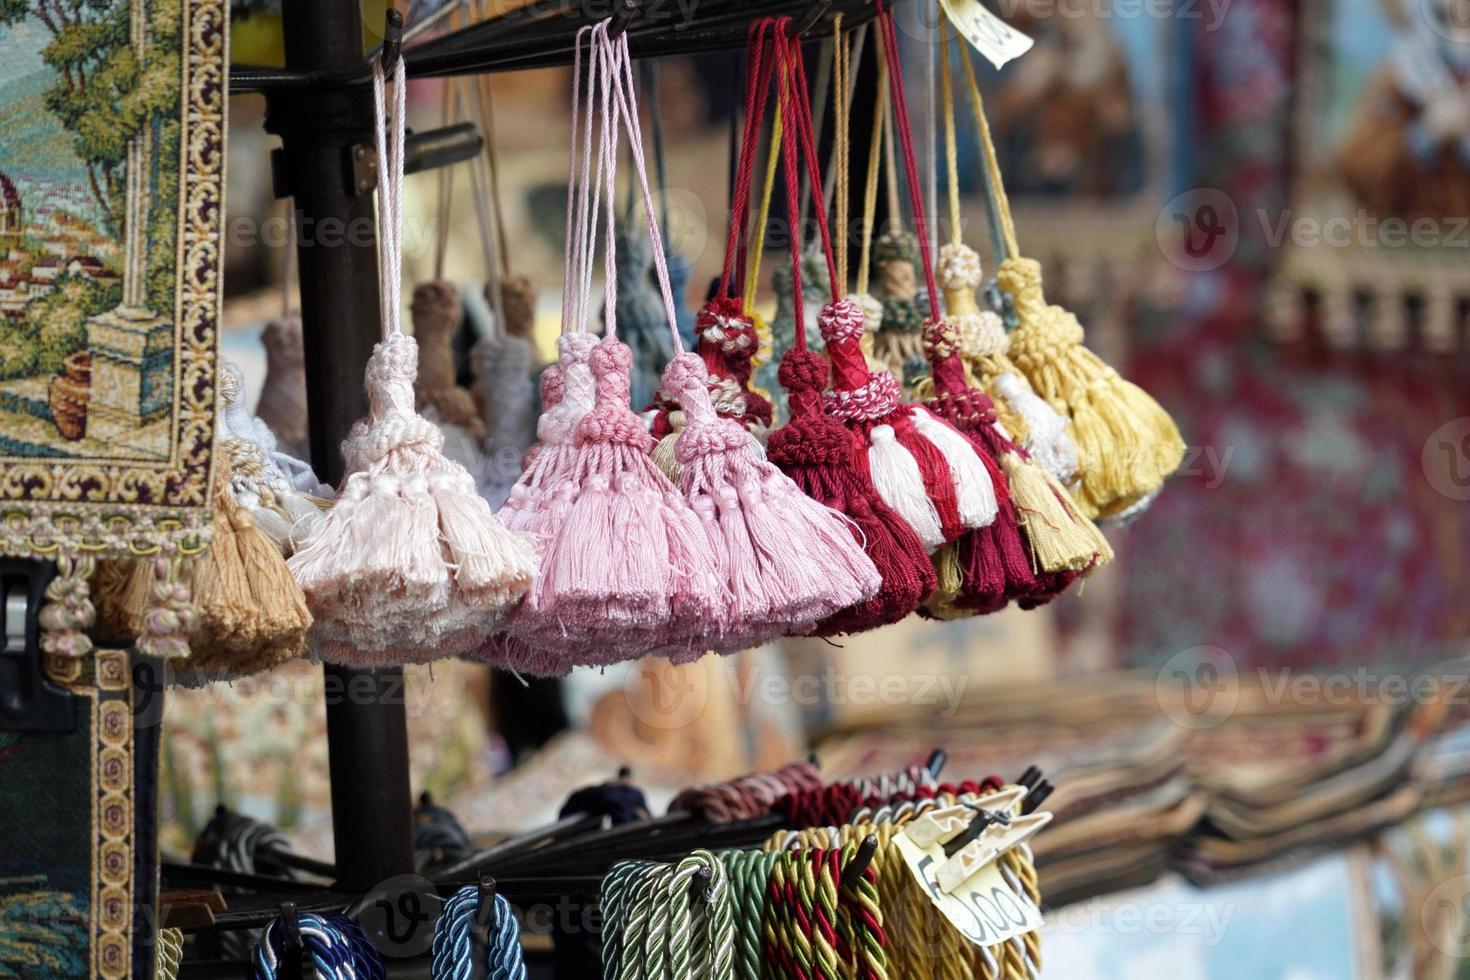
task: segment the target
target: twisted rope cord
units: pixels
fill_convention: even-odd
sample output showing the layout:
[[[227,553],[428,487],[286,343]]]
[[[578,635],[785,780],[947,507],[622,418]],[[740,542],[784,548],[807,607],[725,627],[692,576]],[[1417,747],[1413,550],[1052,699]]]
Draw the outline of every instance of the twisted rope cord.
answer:
[[[761,851],[724,851],[719,855],[731,882],[731,905],[735,927],[733,965],[734,975],[742,980],[757,980],[761,973],[767,889],[775,856]]]
[[[658,887],[673,871],[666,866],[652,863],[639,875],[630,895],[625,916],[625,924],[617,970],[613,976],[631,980],[645,975],[643,968],[648,959],[644,949],[655,894]]]
[[[474,944],[472,936],[481,901],[475,886],[465,886],[448,900],[436,924],[432,947],[431,976],[434,980],[470,980],[474,971]],[[504,896],[496,894],[485,949],[485,980],[525,980],[527,972],[520,943],[519,927],[510,904]]]
[[[839,980],[841,969],[836,924],[838,916],[837,907],[838,851],[831,849],[806,851],[807,860],[800,863],[801,874],[799,882],[803,890],[802,907],[807,912],[814,964],[814,975],[825,980]]]
[[[302,913],[298,918],[303,951],[303,961],[313,967],[319,980],[383,980],[384,968],[379,952],[359,926],[343,916]],[[276,980],[283,951],[284,926],[278,918],[263,932],[253,958],[251,980]]]
[[[176,980],[183,958],[183,941],[182,930],[175,928],[164,928],[159,930],[157,936],[154,972],[154,980]]]
[[[860,980],[887,980],[888,975],[885,932],[877,870],[870,864],[861,878],[849,886],[843,888],[840,920],[845,930],[852,975]],[[856,856],[859,845],[849,842],[842,845],[840,866],[845,869]]]

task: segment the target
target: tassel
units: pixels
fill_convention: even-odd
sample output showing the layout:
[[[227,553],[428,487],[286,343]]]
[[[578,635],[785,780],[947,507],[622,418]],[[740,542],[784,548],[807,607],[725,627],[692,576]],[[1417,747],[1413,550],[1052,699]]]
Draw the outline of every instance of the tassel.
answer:
[[[911,233],[899,231],[882,235],[874,245],[874,259],[879,271],[881,320],[873,341],[873,356],[907,388],[911,388],[918,378],[927,373],[927,365],[924,359],[922,333],[924,318],[917,302],[919,289],[915,264],[918,258],[918,242]]]
[[[260,337],[266,352],[266,374],[255,409],[255,414],[291,456],[303,458],[309,455],[307,424],[308,410],[304,366],[305,357],[301,322],[299,316],[291,315],[267,323]]]
[[[648,277],[653,263],[650,238],[634,229],[624,227],[617,230],[616,271],[617,280],[616,315],[620,336],[632,352],[631,405],[641,406],[653,404],[661,373],[674,354],[670,335],[664,320],[664,309],[660,296]]]
[[[984,277],[979,255],[962,243],[950,243],[940,248],[938,275],[946,306],[946,320],[953,324],[961,355],[980,387],[994,399],[995,409],[1007,434],[1064,484],[1072,484],[1077,468],[1077,448],[1068,430],[1068,420],[1035,394],[1023,374],[1013,365],[1008,354],[1011,342],[999,316],[990,311],[981,311],[974,296]]]
[[[536,567],[531,538],[501,527],[464,467],[443,456],[444,437],[437,427],[414,410],[419,344],[399,330],[405,99],[406,84],[402,61],[398,63],[390,116],[380,64],[375,63],[375,132],[381,176],[379,181],[381,317],[384,335],[369,357],[364,379],[371,414],[355,425],[341,446],[348,476],[319,530],[288,560],[290,566],[318,623],[320,657],[334,662],[369,667],[456,655],[478,648],[528,587]]]
[[[932,372],[932,393],[925,405],[964,433],[992,473],[999,513],[994,523],[961,539],[935,557],[942,584],[928,610],[938,618],[954,618],[965,610],[982,613],[995,611],[1014,599],[1027,606],[1044,600],[1071,582],[1071,575],[1106,561],[1112,556],[1106,541],[1088,520],[1079,517],[1065,489],[1010,441],[998,425],[994,405],[984,392],[968,383],[954,324],[947,319],[925,325],[925,345]],[[950,567],[959,569],[958,591],[948,592],[942,585],[955,582]]]
[[[485,422],[471,393],[458,385],[452,342],[463,318],[463,306],[458,288],[452,283],[440,280],[421,284],[415,288],[411,304],[412,322],[420,353],[418,370],[414,381],[415,407],[425,418],[439,426],[444,437],[443,456],[461,464],[474,480],[478,491],[487,487],[491,478],[489,462],[484,451]]]
[[[87,632],[96,620],[96,611],[91,600],[89,581],[96,569],[95,558],[84,553],[81,557],[59,556],[56,563],[57,573],[45,590],[46,603],[39,613],[42,651],[49,657],[76,660],[84,657],[94,649]]]
[[[849,518],[853,534],[872,561],[882,581],[878,592],[871,598],[832,615],[812,630],[811,635],[826,636],[858,632],[899,621],[913,611],[935,588],[935,571],[925,558],[923,545],[911,526],[884,502],[858,461],[865,456],[854,433],[821,411],[821,400],[829,372],[827,362],[815,352],[792,349],[782,359],[779,381],[789,396],[793,419],[772,433],[768,445],[769,458],[787,474],[806,495]]]
[[[796,287],[792,267],[786,264],[779,265],[772,270],[772,288],[777,298],[777,305],[770,323],[772,350],[788,350],[794,345],[798,319],[804,325],[805,341],[809,349],[821,351],[824,342],[815,326],[816,315],[832,298],[825,262],[825,257],[818,247],[809,247],[800,253],[801,281],[801,309],[797,309]],[[761,387],[772,392],[776,415],[787,418],[788,407],[777,377],[778,369],[776,363],[768,363],[757,378]]]
[[[718,416],[708,398],[706,367],[698,354],[678,354],[662,379],[665,389],[675,393],[688,420],[675,447],[681,465],[679,485],[706,530],[711,548],[720,555],[732,601],[731,619],[720,649],[735,650],[788,632],[806,633],[835,612],[874,597],[882,583],[879,574],[840,515],[801,492],[793,481],[765,459],[742,426]]]
[[[532,379],[537,358],[536,346],[532,338],[536,297],[534,287],[525,276],[516,276],[501,281],[501,294],[506,322],[504,335],[480,341],[472,351],[472,361],[476,376],[475,396],[482,409],[488,432],[489,456],[482,493],[494,508],[502,507],[522,471],[521,461],[535,442],[537,417],[536,394]]]
[[[715,399],[716,410],[726,417],[733,418],[759,437],[770,429],[774,418],[773,401],[752,389],[751,382],[754,371],[754,359],[759,350],[760,343],[754,318],[744,313],[738,300],[720,297],[703,306],[696,315],[696,350],[706,365],[710,379],[710,390]]]
[[[289,561],[329,644],[321,651],[324,659],[360,666],[451,656],[477,646],[529,584],[535,565],[530,539],[500,527],[464,467],[442,456],[443,435],[431,422],[411,411],[418,344],[410,337],[393,332],[376,346],[366,369],[371,418],[356,425],[342,447],[350,474],[320,529]]]
[[[652,453],[652,459],[661,471],[673,482],[677,483],[680,477],[681,467],[675,451],[676,444],[685,427],[686,417],[682,410],[676,409],[667,412],[666,423],[669,432],[658,440]]]
[[[1122,512],[1157,489],[1182,461],[1185,447],[1175,423],[1150,395],[1121,376],[1083,345],[1083,329],[1071,313],[1044,300],[1040,265],[1032,259],[1009,258],[1001,264],[997,278],[1002,288],[1013,297],[1020,323],[1010,338],[1015,360],[1037,393],[1070,418],[1079,453],[1080,503],[1089,516],[1106,516]]]
[[[986,526],[995,519],[994,488],[987,485],[982,494],[978,485],[992,482],[974,449],[945,422],[930,414],[924,424],[944,429],[953,439],[945,438],[943,447],[923,434],[914,418],[920,411],[899,402],[899,385],[890,372],[870,372],[858,346],[864,323],[860,307],[846,300],[825,308],[819,320],[836,378],[835,388],[825,394],[827,412],[843,420],[870,441],[868,460],[874,485],[887,504],[908,521],[931,551],[975,528]],[[968,490],[966,513],[960,509],[959,487]]]
[[[191,654],[187,669],[173,679],[194,686],[220,678],[243,676],[303,655],[312,619],[304,598],[279,550],[256,526],[250,514],[231,495],[228,462],[220,458],[215,475],[213,534],[209,550],[193,560],[190,591],[198,620],[189,637]]]
[[[704,534],[692,510],[649,457],[654,441],[627,404],[631,351],[613,337],[594,346],[589,361],[596,388],[594,408],[578,422],[573,451],[573,482],[563,488],[572,503],[544,556],[540,577],[511,624],[511,633],[532,648],[550,650],[583,664],[618,662],[651,649],[697,657],[705,648],[705,634],[721,634],[728,619],[728,599],[721,585],[723,574],[703,544]]]
[[[196,627],[198,617],[192,604],[188,585],[181,580],[181,559],[158,558],[152,562],[147,604],[142,614],[137,634],[136,647],[140,654],[165,660],[185,659],[190,655],[189,637]]]

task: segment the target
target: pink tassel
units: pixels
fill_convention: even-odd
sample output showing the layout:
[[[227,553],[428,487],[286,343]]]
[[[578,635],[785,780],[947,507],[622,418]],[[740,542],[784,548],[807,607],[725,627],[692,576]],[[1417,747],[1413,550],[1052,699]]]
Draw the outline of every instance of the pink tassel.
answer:
[[[289,562],[317,622],[323,658],[356,665],[420,661],[459,654],[482,643],[530,582],[535,568],[530,539],[500,527],[463,467],[442,456],[442,433],[412,409],[417,344],[411,338],[395,333],[376,345],[366,372],[372,411],[370,421],[358,423],[342,446],[350,472],[333,508]]]
[[[877,569],[858,544],[844,517],[802,493],[795,483],[755,450],[748,433],[738,422],[718,416],[709,398],[707,369],[699,354],[683,353],[673,359],[663,375],[663,387],[677,398],[687,420],[675,448],[680,470],[679,486],[703,524],[709,546],[720,558],[732,599],[731,618],[719,650],[736,650],[788,632],[805,633],[832,613],[871,598],[882,584]]]
[[[649,457],[654,441],[628,404],[631,351],[612,337],[594,347],[589,363],[596,382],[595,407],[578,423],[569,493],[571,504],[547,551],[539,581],[511,625],[512,634],[532,648],[541,648],[578,663],[603,664],[627,659],[649,651],[703,653],[705,634],[722,632],[729,600],[721,586],[722,576],[706,548],[697,517]]]

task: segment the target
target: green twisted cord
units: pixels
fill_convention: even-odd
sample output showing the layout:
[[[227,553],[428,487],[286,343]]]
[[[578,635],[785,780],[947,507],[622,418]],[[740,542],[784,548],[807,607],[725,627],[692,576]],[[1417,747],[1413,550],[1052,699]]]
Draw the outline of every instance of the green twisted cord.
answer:
[[[623,941],[619,959],[620,964],[619,975],[620,980],[633,980],[645,976],[654,976],[648,970],[648,954],[646,948],[646,938],[651,926],[654,899],[662,882],[672,875],[672,869],[660,864],[651,864],[638,880],[630,895],[627,907]]]
[[[734,932],[732,955],[733,976],[739,980],[760,980],[763,959],[762,946],[767,905],[766,898],[774,855],[757,851],[724,851],[719,855],[731,882],[731,901]]]
[[[642,876],[658,865],[646,860],[617,861],[604,878],[601,889],[602,937],[602,956],[605,974],[609,977],[619,977],[621,965],[620,958],[626,927],[626,912],[631,893]]]

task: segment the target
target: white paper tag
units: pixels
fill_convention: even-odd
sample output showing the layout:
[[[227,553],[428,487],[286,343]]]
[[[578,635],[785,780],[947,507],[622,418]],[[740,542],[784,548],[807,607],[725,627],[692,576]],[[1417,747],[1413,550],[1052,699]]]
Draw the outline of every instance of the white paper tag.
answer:
[[[920,846],[901,832],[893,838],[910,871],[923,886],[931,901],[961,934],[978,946],[991,946],[1039,928],[1043,925],[1042,913],[1028,898],[1009,887],[996,864],[992,862],[986,865],[949,894],[941,890],[936,877],[938,868],[946,861],[942,845]]]
[[[959,33],[997,69],[1030,50],[1034,43],[1033,39],[1010,26],[983,6],[980,0],[940,0],[944,11]]]

